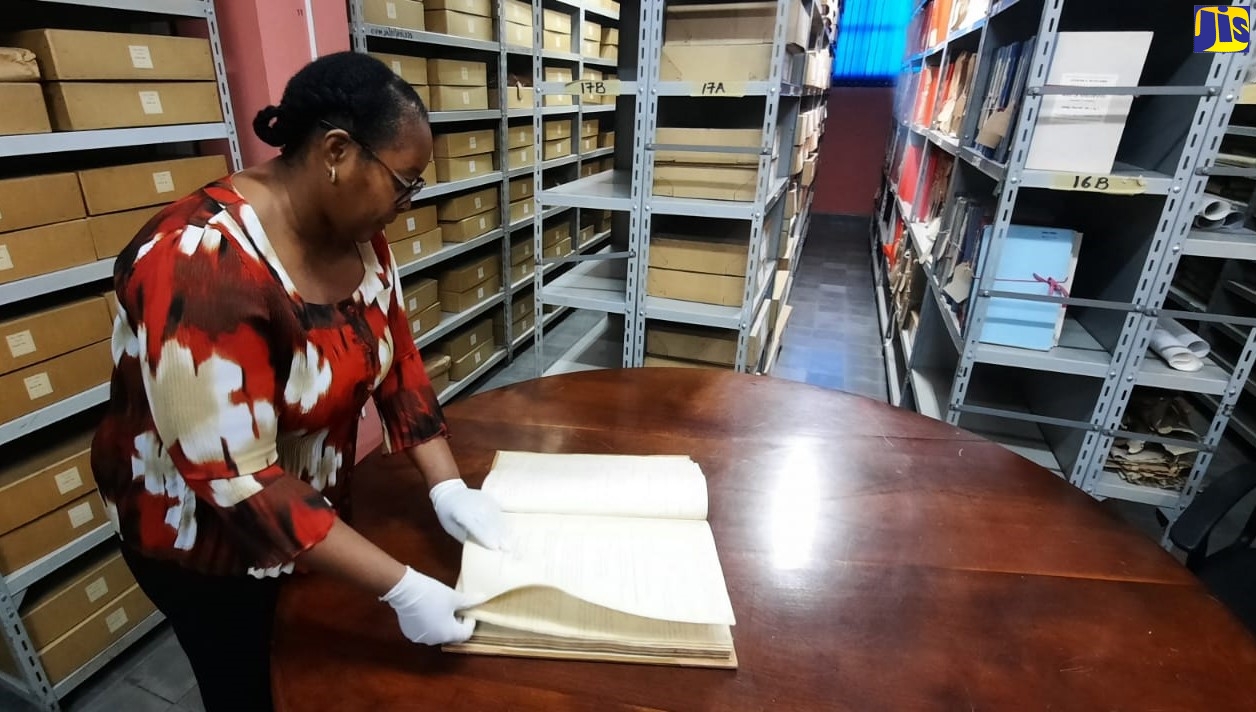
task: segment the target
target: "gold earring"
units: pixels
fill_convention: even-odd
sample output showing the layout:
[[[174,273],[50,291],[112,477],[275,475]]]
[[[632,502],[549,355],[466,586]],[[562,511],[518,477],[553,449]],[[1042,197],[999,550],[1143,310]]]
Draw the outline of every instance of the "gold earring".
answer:
[[[330,181],[333,185],[337,183],[337,170],[335,166],[330,167]]]

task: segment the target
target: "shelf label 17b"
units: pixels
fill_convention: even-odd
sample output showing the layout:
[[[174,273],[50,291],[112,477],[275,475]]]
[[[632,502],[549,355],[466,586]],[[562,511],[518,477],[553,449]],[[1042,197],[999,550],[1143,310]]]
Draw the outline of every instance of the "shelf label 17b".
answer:
[[[621,81],[616,79],[608,80],[588,80],[576,81],[566,84],[563,93],[585,95],[616,96],[621,94]]]
[[[1107,193],[1109,194],[1132,195],[1145,193],[1147,189],[1146,181],[1140,177],[1107,175],[1065,174],[1057,174],[1052,178],[1051,188],[1059,190]]]

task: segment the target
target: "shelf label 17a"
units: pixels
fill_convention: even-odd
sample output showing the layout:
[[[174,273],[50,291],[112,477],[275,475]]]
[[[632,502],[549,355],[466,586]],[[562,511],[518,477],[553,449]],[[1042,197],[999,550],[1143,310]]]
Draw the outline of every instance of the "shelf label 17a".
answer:
[[[584,80],[571,82],[565,85],[563,93],[582,95],[616,96],[621,94],[621,81],[616,79],[608,80]]]
[[[746,95],[746,83],[733,81],[709,81],[707,82],[695,82],[691,84],[691,96],[719,96],[740,97]]]
[[[1144,194],[1147,189],[1146,181],[1141,177],[1105,175],[1068,174],[1058,174],[1053,177],[1051,185],[1053,189],[1061,190],[1091,192],[1125,195]]]

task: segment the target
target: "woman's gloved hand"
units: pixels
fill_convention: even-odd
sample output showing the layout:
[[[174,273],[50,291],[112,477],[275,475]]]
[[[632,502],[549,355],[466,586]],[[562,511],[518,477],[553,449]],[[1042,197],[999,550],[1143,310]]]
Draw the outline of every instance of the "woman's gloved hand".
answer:
[[[468,603],[462,594],[440,582],[406,567],[406,571],[398,583],[380,599],[390,604],[395,611],[403,635],[412,642],[430,645],[465,642],[474,630],[474,621],[461,619],[456,612]]]
[[[439,483],[431,489],[430,496],[440,524],[452,536],[464,544],[469,537],[483,547],[494,550],[500,550],[505,542],[506,528],[500,507],[492,496],[480,490],[468,488],[461,479],[451,479]]]

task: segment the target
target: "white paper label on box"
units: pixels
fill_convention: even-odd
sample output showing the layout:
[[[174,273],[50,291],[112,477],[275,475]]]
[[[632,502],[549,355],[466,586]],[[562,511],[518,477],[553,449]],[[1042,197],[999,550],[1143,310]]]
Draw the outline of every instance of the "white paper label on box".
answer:
[[[474,333],[470,335],[470,345],[473,346],[477,345],[478,338],[476,334],[475,335]]]
[[[477,270],[477,280],[482,280],[484,277],[484,268],[480,266]]]
[[[411,298],[408,303],[409,305],[409,311],[417,311],[417,298]]]
[[[99,600],[109,593],[109,587],[104,577],[99,577],[87,586],[85,590],[89,602],[93,603]]]
[[[394,73],[400,76],[403,72],[402,65],[399,60],[394,60],[391,62]]]
[[[386,2],[385,6],[386,14],[389,19],[397,19],[398,16],[397,11],[396,2]]]
[[[1051,117],[1084,117],[1088,118],[1103,117],[1109,113],[1112,96],[1098,95],[1059,95],[1048,110]],[[1067,86],[1095,87],[1116,86],[1120,77],[1115,74],[1079,73],[1063,73],[1060,84]]]
[[[468,67],[462,66],[460,68],[461,80],[469,80],[469,74]],[[469,29],[472,21],[468,20]]]
[[[408,217],[406,220],[406,228],[408,232],[412,232],[416,230],[417,225],[416,218],[412,217]]]
[[[479,220],[479,226],[480,230],[484,230],[487,229],[486,226],[486,220],[484,217],[480,217]]]
[[[422,251],[422,245],[421,241],[414,241],[412,250],[414,255],[419,255]]]
[[[172,192],[176,189],[171,171],[160,171],[152,173],[153,183],[157,193],[167,193]]]
[[[469,173],[476,173],[477,171],[476,160],[469,160]]]
[[[29,399],[33,401],[49,395],[53,393],[53,388],[48,375],[45,371],[41,373],[25,378],[24,383]]]
[[[85,502],[71,508],[68,512],[68,516],[72,527],[76,529],[93,520],[94,516],[90,502]]]
[[[144,113],[148,115],[159,115],[164,113],[159,92],[155,91],[140,91],[138,93],[142,108]]]
[[[143,45],[130,45],[128,47],[133,68],[138,69],[153,69],[154,67],[149,46]]]
[[[484,296],[484,287],[479,287],[477,290],[477,299],[483,300]]]
[[[474,361],[477,365],[481,363],[481,356],[479,352],[478,351],[474,353]]]
[[[476,196],[473,200],[475,208],[480,210],[482,200],[480,197]],[[471,140],[474,141],[474,139]]]
[[[476,137],[472,136],[473,137],[469,137],[469,146],[472,150],[477,148],[477,141]]]
[[[413,333],[418,334],[422,332],[422,327],[421,320],[417,319],[412,322],[412,329]]]
[[[527,215],[531,215],[530,210],[531,204],[529,203],[525,203],[524,206],[524,214]]]
[[[129,619],[125,609],[121,608],[109,614],[106,618],[106,624],[110,634],[115,633],[129,622]]]
[[[0,271],[13,269],[14,267],[7,245],[0,244]]]
[[[462,103],[465,105],[470,105],[470,97],[469,92],[463,90],[462,95]]]
[[[467,17],[466,21],[467,27],[467,32],[475,34],[475,21],[473,17]],[[467,69],[463,68],[463,74],[464,80],[466,77],[466,70]]]
[[[82,487],[83,483],[82,477],[77,467],[73,467],[56,475],[54,480],[59,493],[63,495]]]
[[[16,358],[36,352],[37,348],[30,330],[23,330],[23,331],[12,334],[6,336],[6,341],[12,357]]]

